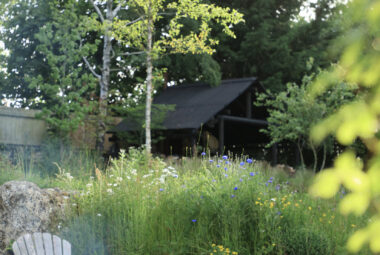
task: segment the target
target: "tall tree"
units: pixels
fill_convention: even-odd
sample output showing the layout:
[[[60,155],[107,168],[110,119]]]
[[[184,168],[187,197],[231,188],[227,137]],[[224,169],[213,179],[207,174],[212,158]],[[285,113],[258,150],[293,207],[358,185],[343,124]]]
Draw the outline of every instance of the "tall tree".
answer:
[[[145,145],[148,156],[151,152],[151,116],[153,73],[153,60],[165,53],[183,53],[199,54],[203,53],[212,54],[214,51],[213,47],[219,42],[211,38],[211,22],[217,22],[222,28],[224,33],[231,37],[235,36],[230,27],[242,21],[242,15],[236,11],[231,9],[218,7],[214,5],[206,4],[199,0],[183,0],[178,2],[174,2],[162,0],[134,0],[128,2],[128,6],[135,9],[141,16],[141,20],[130,26],[125,26],[132,22],[128,20],[120,20],[116,25],[115,36],[121,40],[128,46],[133,46],[142,50],[146,55],[146,68],[147,72],[146,85],[146,111],[145,118],[146,140]],[[163,15],[172,15],[169,24],[168,29],[159,34],[159,38],[153,38],[158,20],[162,19]],[[198,20],[199,24],[197,28],[185,34],[182,33],[184,25],[182,21],[187,19]]]
[[[43,61],[50,71],[49,74],[33,76],[26,74],[25,81],[29,83],[29,88],[39,92],[38,96],[29,100],[30,105],[38,104],[42,110],[42,116],[47,122],[50,128],[62,141],[68,137],[69,133],[77,128],[88,114],[93,111],[93,104],[90,95],[94,91],[95,83],[95,79],[90,75],[82,64],[82,56],[92,50],[83,50],[80,46],[80,41],[83,34],[86,33],[86,27],[80,25],[82,16],[78,14],[76,7],[76,2],[72,0],[68,0],[64,5],[62,11],[55,8],[51,8],[53,16],[52,21],[43,26],[35,36],[38,41],[38,45],[35,50],[43,57]],[[92,51],[96,51],[96,47],[93,47]]]
[[[234,41],[220,33],[217,37],[221,42],[214,57],[221,66],[223,78],[235,78],[257,76],[265,88],[276,92],[286,89],[286,82],[295,82],[300,83],[304,74],[309,73],[305,65],[310,56],[314,58],[316,66],[327,66],[331,62],[327,53],[329,42],[338,36],[341,30],[339,24],[335,24],[335,20],[338,15],[338,7],[335,0],[321,0],[310,7],[317,15],[309,21],[300,16],[300,10],[310,1],[302,0],[257,0],[248,1],[242,0],[226,0],[220,1],[212,0],[211,2],[236,9],[244,14],[247,23],[234,26],[237,37]]]

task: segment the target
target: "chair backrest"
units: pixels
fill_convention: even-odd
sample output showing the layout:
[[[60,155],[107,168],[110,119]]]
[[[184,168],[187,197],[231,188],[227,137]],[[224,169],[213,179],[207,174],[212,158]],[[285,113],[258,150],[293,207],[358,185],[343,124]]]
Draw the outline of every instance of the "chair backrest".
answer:
[[[26,234],[20,237],[13,243],[12,248],[15,255],[71,255],[71,244],[67,241],[62,239],[55,235],[51,235],[50,233],[34,233],[32,234]]]

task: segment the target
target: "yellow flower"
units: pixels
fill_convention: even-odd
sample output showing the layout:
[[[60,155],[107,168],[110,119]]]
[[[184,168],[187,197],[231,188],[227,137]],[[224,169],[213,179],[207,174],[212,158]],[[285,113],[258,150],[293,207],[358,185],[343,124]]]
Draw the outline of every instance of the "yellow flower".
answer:
[[[329,224],[333,224],[331,223],[333,222],[329,221],[328,220]]]
[[[312,210],[312,206],[311,208],[309,205],[308,210]]]
[[[351,224],[351,227],[354,228],[357,226],[355,224]]]
[[[273,208],[274,207],[274,203],[272,201],[270,204],[270,208]]]
[[[258,200],[260,201],[261,199],[259,196]]]
[[[260,204],[260,202],[256,201],[255,203],[256,205]]]
[[[287,205],[291,205],[291,201],[290,203],[288,200]]]
[[[238,255],[238,253],[236,252],[232,252],[232,255]]]
[[[272,243],[273,248],[275,246],[277,245],[274,243]]]
[[[297,203],[295,203],[295,206],[298,207],[300,205]]]
[[[324,212],[322,216],[325,217],[326,217],[326,214]]]
[[[217,245],[213,243],[212,246],[213,247],[215,247]]]

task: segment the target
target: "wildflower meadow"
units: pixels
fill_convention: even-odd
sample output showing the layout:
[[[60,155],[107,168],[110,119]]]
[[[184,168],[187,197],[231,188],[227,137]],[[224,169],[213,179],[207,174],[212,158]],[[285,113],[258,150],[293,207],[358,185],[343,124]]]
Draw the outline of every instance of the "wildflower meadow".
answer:
[[[46,178],[40,183],[46,186],[53,185],[73,192],[65,219],[57,223],[57,227],[54,231],[72,243],[74,254],[347,254],[346,245],[347,240],[354,231],[368,223],[369,216],[340,216],[336,205],[346,195],[343,189],[331,200],[322,200],[311,197],[308,193],[308,187],[303,185],[312,175],[300,170],[293,178],[283,171],[267,168],[261,163],[246,157],[234,157],[227,155],[220,157],[211,157],[204,152],[199,158],[185,158],[180,162],[170,163],[156,157],[148,163],[143,150],[131,149],[129,153],[121,152],[119,159],[113,159],[105,171],[96,168],[87,175],[77,176],[59,164],[59,173],[47,183]],[[362,249],[361,254],[370,254],[368,249]],[[38,183],[39,179],[35,177],[34,181]]]

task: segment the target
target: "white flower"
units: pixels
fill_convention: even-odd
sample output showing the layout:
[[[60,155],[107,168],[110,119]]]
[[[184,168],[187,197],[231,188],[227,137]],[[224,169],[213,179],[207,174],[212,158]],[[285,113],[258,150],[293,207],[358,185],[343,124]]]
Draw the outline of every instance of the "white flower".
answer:
[[[113,186],[115,187],[119,184],[116,183],[114,183]]]
[[[270,200],[275,202],[277,200],[274,198],[270,198],[272,199]]]
[[[127,179],[130,180],[132,178],[129,176],[127,176]]]
[[[117,177],[116,180],[117,181],[121,182],[123,179],[122,177]]]
[[[94,178],[94,176],[90,176],[90,179],[93,180]]]
[[[107,189],[107,192],[111,194],[113,193],[113,190],[111,189]]]
[[[111,174],[109,177],[111,178],[115,176]]]
[[[176,170],[174,167],[170,166],[166,168],[168,168],[168,169],[172,170]]]
[[[102,216],[99,212],[97,215],[98,217]]]
[[[112,186],[112,183],[107,183],[107,186]]]
[[[90,183],[86,184],[87,189],[88,188],[90,188],[94,185],[91,183]]]
[[[152,176],[152,174],[147,174],[143,176],[142,177],[142,178],[146,178],[150,176]]]
[[[137,170],[136,169],[132,169],[131,172],[133,175],[137,175]]]

